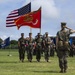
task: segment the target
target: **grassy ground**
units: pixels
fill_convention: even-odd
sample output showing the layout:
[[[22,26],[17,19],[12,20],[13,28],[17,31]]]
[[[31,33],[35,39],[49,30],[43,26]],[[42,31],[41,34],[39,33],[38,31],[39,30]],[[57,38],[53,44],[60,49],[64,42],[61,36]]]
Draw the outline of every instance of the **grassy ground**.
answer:
[[[0,75],[64,75],[60,73],[59,74],[59,69],[60,71],[58,64],[58,59],[55,55],[55,57],[51,57],[50,60],[50,62],[46,62],[44,59],[44,57],[42,57],[41,62],[37,62],[34,55],[33,59],[33,63],[32,61],[31,63],[27,61],[27,57],[25,57],[25,59],[24,63],[19,62],[18,55],[18,51],[16,50],[10,50],[10,52],[12,56],[7,56],[9,55],[9,51],[7,50],[0,50]],[[68,72],[63,74],[66,75],[75,75],[75,57],[71,58],[73,57],[69,57],[68,60],[68,66],[69,64],[68,68]]]

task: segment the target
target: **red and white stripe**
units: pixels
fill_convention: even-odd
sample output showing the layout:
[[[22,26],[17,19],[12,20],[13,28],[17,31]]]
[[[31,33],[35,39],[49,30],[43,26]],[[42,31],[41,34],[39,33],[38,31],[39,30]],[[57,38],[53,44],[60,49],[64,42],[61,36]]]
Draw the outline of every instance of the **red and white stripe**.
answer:
[[[7,16],[6,21],[6,27],[16,26],[14,22],[14,20],[18,18],[19,17],[18,12],[18,10],[15,10],[11,11],[11,13]]]

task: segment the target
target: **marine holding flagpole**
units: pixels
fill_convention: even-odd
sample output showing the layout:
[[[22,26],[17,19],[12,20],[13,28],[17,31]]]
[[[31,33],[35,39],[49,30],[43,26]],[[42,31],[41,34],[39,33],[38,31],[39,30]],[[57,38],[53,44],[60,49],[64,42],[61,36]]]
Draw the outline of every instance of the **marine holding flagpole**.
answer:
[[[26,42],[24,37],[24,33],[21,33],[21,37],[18,39],[18,43],[19,53],[19,60],[22,62],[24,62],[25,54],[25,44]]]

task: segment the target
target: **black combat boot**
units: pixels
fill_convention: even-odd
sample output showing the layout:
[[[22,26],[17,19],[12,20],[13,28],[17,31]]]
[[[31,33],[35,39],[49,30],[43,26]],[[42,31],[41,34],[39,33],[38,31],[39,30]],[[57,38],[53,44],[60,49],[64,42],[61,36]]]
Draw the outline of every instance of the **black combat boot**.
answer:
[[[40,62],[40,59],[37,59],[38,62]]]
[[[64,69],[64,73],[68,72],[66,71],[68,70]]]
[[[24,62],[24,59],[20,60],[23,62]]]
[[[32,62],[32,59],[30,59],[30,62]]]
[[[61,69],[60,73],[64,73],[63,69]]]

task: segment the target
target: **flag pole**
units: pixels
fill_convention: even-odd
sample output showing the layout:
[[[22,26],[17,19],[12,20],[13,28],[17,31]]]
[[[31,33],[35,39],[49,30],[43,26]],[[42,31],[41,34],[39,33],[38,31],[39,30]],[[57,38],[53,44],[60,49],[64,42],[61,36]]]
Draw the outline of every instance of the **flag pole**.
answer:
[[[6,56],[12,56],[10,51],[11,47],[11,46],[10,44],[9,54]]]
[[[41,33],[41,27],[40,29],[40,35]]]
[[[32,28],[30,26],[30,33],[32,33]],[[31,3],[31,0],[30,1]]]
[[[11,44],[9,45],[10,47],[8,56],[12,56],[10,50],[11,48]]]
[[[40,35],[41,33],[41,22],[40,24]],[[41,7],[40,6],[40,8],[41,8]]]
[[[32,33],[32,28],[30,26],[30,33]]]

